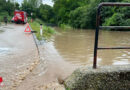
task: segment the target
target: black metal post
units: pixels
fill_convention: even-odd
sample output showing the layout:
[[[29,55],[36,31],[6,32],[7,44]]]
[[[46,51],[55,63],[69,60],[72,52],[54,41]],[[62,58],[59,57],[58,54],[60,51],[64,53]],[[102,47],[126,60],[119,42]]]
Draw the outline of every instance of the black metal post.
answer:
[[[96,25],[95,39],[94,51],[94,55],[93,68],[96,69],[97,67],[97,56],[98,42],[99,31],[100,19],[100,10],[101,6],[99,5],[97,12]]]

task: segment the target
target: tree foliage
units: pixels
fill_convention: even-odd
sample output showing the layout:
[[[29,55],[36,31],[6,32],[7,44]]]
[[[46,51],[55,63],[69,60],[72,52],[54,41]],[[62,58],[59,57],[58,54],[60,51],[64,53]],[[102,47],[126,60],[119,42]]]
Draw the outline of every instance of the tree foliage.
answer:
[[[55,20],[57,24],[62,23],[68,24],[72,26],[72,27],[79,28],[95,28],[96,20],[96,15],[98,4],[102,2],[130,2],[129,0],[54,0],[55,3],[53,9],[54,7],[54,12],[56,16]],[[130,19],[129,20],[130,16],[130,7],[103,7],[101,10],[101,22],[102,24],[107,26],[112,25],[130,25],[129,23]]]
[[[48,22],[54,23],[54,15],[53,10],[51,6],[44,4],[46,5],[43,4],[42,3],[38,9],[39,11],[38,15],[39,13],[38,17],[39,15],[39,19],[40,18],[45,22],[50,23]]]
[[[126,2],[130,3],[130,0],[53,0],[54,4],[54,6],[53,7],[45,4],[42,4],[42,0],[23,0],[22,4],[20,7],[18,3],[11,2],[10,0],[0,0],[0,14],[4,13],[6,15],[12,15],[14,10],[17,9],[25,11],[28,13],[28,16],[31,16],[31,13],[33,13],[32,17],[34,18],[38,18],[44,21],[44,22],[58,24],[56,25],[62,24],[66,24],[71,26],[75,28],[95,28],[96,22],[96,14],[98,5],[102,2]],[[102,7],[101,12],[101,24],[107,26],[112,25],[110,26],[119,25],[130,25],[130,7],[117,7],[113,6],[115,7]]]
[[[7,15],[12,16],[15,9],[19,9],[19,4],[18,3],[14,3],[10,1],[12,0],[0,0],[0,15],[4,15],[9,16]]]
[[[36,17],[36,12],[38,7],[41,5],[42,1],[43,0],[23,0],[23,1],[22,5],[21,10],[26,11],[28,14],[28,16],[31,16],[31,13],[33,13],[33,17]]]

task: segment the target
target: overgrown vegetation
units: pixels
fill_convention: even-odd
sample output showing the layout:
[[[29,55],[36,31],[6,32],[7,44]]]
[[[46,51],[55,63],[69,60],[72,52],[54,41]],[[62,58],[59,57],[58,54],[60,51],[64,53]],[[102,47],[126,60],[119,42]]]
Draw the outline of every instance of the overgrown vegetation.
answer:
[[[65,27],[67,26],[75,28],[91,29],[95,28],[96,20],[96,14],[97,8],[99,3],[104,2],[126,2],[130,3],[130,0],[51,0],[54,2],[54,6],[53,7],[45,4],[42,4],[42,0],[23,0],[21,6],[16,2],[10,2],[15,0],[0,0],[0,17],[3,18],[2,16],[6,15],[7,16],[12,16],[15,9],[22,10],[26,11],[28,14],[28,16],[34,18],[32,19],[38,18],[42,20],[46,23],[51,23],[56,24],[64,28]],[[129,26],[130,24],[130,7],[104,7],[101,9],[101,13],[102,25],[109,26],[116,26],[120,25],[125,26]],[[32,16],[31,14],[32,12]]]
[[[62,23],[71,25],[72,27],[79,28],[95,28],[96,20],[96,14],[97,8],[99,3],[104,2],[129,2],[130,4],[130,0],[54,0],[54,7],[53,7],[55,15],[55,20],[57,24],[62,24]],[[103,7],[101,11],[101,14],[102,24],[106,26],[109,25],[113,26],[124,25],[130,25],[130,7]]]
[[[4,17],[7,16],[8,20],[10,21],[12,19],[13,15],[15,9],[19,9],[19,4],[17,2],[13,3],[15,2],[11,2],[11,0],[0,0],[0,22],[2,22]]]
[[[62,27],[62,28],[70,27],[77,28],[90,29],[94,29],[96,25],[96,15],[98,4],[102,2],[129,2],[130,4],[130,0],[53,0],[54,4],[54,6],[53,7],[46,5],[42,4],[38,7],[36,12],[34,12],[36,16],[47,23],[54,23]],[[117,26],[119,25],[126,26],[130,25],[130,14],[129,16],[130,11],[130,7],[104,7],[101,9],[101,13],[102,25],[109,26]]]
[[[30,24],[32,29],[36,31],[37,31],[36,36],[38,40],[42,40],[43,36],[44,37],[44,39],[48,39],[54,34],[55,34],[56,31],[51,27],[45,26],[45,25],[41,20],[37,19],[35,21],[31,23],[30,21],[29,25]],[[40,24],[43,24],[43,35],[42,37],[40,34]]]

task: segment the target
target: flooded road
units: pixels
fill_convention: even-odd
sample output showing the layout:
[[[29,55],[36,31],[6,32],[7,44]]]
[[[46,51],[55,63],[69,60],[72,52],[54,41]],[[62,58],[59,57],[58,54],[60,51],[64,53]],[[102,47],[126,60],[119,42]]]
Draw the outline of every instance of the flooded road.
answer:
[[[38,56],[37,49],[35,45],[35,43],[33,39],[32,34],[25,34],[24,32],[26,25],[22,25],[10,24],[6,26],[5,25],[1,26],[0,27],[1,32],[0,33],[0,75],[3,79],[4,86],[0,86],[0,90],[14,90],[14,88],[18,86],[26,76],[29,72],[29,68],[34,61],[38,60]]]
[[[24,87],[24,90],[64,90],[63,88],[61,89],[56,89],[57,87],[61,87],[57,82],[63,81],[77,68],[83,66],[92,66],[93,60],[93,56],[94,38],[94,34],[95,34],[93,30],[72,30],[64,32],[58,28],[56,28],[57,32],[57,33],[52,40],[52,41],[47,42],[45,41],[41,44],[37,45],[39,46],[40,54],[41,58],[40,63],[36,68],[19,87],[18,90],[22,90]],[[99,51],[98,54],[98,65],[102,66],[107,65],[117,65],[130,64],[130,50],[105,50],[103,51]],[[103,47],[112,46],[130,46],[130,32],[108,31],[101,31],[100,34],[99,46],[105,46]]]
[[[73,30],[63,31],[56,27],[57,33],[52,39],[52,41],[46,42],[48,41],[43,41],[43,43],[38,45],[40,52],[40,60],[41,61],[37,62],[38,58],[38,53],[33,38],[31,34],[26,34],[24,33],[25,25],[10,25],[8,26],[9,27],[5,26],[0,27],[1,32],[0,33],[0,69],[0,76],[2,76],[3,77],[5,86],[4,87],[0,87],[0,90],[12,90],[65,90],[63,89],[64,85],[59,85],[60,82],[62,84],[65,79],[77,68],[83,66],[92,66],[93,60],[94,37],[95,32],[93,31],[95,30]],[[111,65],[117,65],[130,64],[130,50],[125,49],[127,50],[102,50],[98,51],[98,66]],[[110,31],[100,31],[99,42],[99,46],[103,47],[122,46],[130,46],[130,32]]]
[[[95,34],[94,30],[72,30],[64,32],[61,32],[61,30],[58,30],[60,34],[55,36],[53,42],[54,40],[54,46],[58,52],[62,57],[66,61],[72,64],[79,66],[92,66],[93,60],[93,56],[94,40]],[[100,31],[99,40],[99,47],[121,47],[121,46],[125,47],[130,47],[130,32],[112,31]],[[130,50],[126,49],[124,50],[98,50],[98,65],[102,66],[105,65],[117,65],[130,64]]]

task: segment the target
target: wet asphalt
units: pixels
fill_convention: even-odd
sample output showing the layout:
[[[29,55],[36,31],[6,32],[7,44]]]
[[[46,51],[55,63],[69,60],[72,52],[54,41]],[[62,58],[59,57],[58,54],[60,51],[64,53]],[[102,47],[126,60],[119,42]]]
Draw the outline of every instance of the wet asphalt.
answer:
[[[26,25],[16,24],[8,24],[7,26],[5,25],[1,25],[0,28],[0,75],[3,79],[3,86],[0,86],[0,90],[15,90],[26,77],[29,73],[30,72],[31,72],[38,62],[38,54],[37,50],[33,37],[31,33],[25,33],[24,31],[26,27]]]

